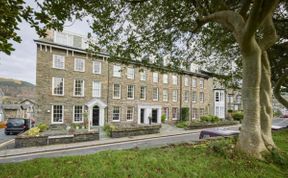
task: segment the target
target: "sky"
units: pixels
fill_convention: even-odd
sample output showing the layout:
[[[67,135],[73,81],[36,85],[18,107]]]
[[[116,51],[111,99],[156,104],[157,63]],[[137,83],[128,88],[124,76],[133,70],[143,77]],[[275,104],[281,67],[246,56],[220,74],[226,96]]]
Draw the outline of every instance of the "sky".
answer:
[[[36,45],[33,40],[38,38],[38,37],[34,29],[32,29],[28,23],[22,22],[19,26],[20,31],[18,33],[22,39],[22,43],[13,43],[13,47],[16,49],[10,54],[12,55],[7,55],[0,51],[0,77],[22,80],[29,82],[36,85]],[[91,32],[90,28],[86,21],[81,22],[76,20],[75,23],[67,22],[65,25],[64,30],[74,32],[86,36],[88,32]],[[35,0],[27,1],[27,4],[33,3]]]

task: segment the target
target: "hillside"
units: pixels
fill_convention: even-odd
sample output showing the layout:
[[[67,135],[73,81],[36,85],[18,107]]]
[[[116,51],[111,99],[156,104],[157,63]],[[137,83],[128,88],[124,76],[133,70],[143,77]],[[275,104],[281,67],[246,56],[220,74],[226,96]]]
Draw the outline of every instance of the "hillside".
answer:
[[[13,97],[22,98],[34,98],[35,90],[35,85],[32,84],[28,82],[19,80],[5,78],[1,78],[0,76],[0,88],[5,96],[15,98]]]

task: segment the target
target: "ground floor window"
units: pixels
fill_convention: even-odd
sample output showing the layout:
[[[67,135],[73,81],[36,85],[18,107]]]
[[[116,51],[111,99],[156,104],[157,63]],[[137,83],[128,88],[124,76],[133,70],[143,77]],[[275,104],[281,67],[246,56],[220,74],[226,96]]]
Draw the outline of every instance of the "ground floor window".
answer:
[[[161,114],[165,116],[165,120],[167,120],[169,117],[169,108],[168,107],[164,107],[163,110],[163,114]]]
[[[192,108],[192,119],[194,119],[198,118],[198,112],[197,108]]]
[[[52,108],[52,123],[63,123],[64,110],[64,106],[62,105],[53,105]]]
[[[132,121],[133,119],[133,114],[134,108],[132,107],[127,107],[127,114],[126,112],[127,116],[127,118],[126,116],[127,121]]]
[[[178,108],[172,108],[172,119],[177,120],[178,118]]]
[[[120,121],[120,107],[115,106],[114,108],[113,106],[112,120],[115,121]]]
[[[79,105],[78,106],[74,106],[74,122],[83,122],[83,106]]]
[[[200,117],[204,115],[205,115],[204,108],[200,108],[199,111],[199,115]]]

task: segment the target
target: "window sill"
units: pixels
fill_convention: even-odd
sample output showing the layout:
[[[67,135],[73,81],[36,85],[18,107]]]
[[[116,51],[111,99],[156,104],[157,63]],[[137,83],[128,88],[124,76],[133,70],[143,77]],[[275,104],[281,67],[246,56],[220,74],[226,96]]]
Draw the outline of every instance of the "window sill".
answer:
[[[111,98],[117,100],[121,99],[122,98],[113,97]]]
[[[83,71],[74,70],[74,72],[78,72],[85,73],[85,70]]]
[[[127,100],[134,100],[134,98],[127,98]]]
[[[64,94],[62,95],[52,94],[52,96],[64,96]]]
[[[120,118],[119,120],[112,120],[112,122],[120,122]]]

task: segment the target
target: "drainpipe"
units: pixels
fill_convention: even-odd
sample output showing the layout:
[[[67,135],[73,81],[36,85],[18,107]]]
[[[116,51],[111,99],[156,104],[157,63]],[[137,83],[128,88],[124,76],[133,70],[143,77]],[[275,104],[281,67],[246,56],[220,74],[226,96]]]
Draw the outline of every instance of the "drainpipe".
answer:
[[[107,102],[106,117],[106,123],[108,123],[108,119],[109,121],[108,116],[109,111],[108,113],[109,109],[108,111],[109,107],[109,99],[110,89],[109,91],[110,87],[110,67],[109,62],[107,59],[108,71],[107,69],[108,72],[107,77],[108,75],[107,83],[108,81],[107,88],[107,97],[106,102]]]
[[[179,116],[179,120],[181,120],[182,111],[181,107],[182,109],[182,74],[180,74],[180,106],[179,104],[180,109]]]

